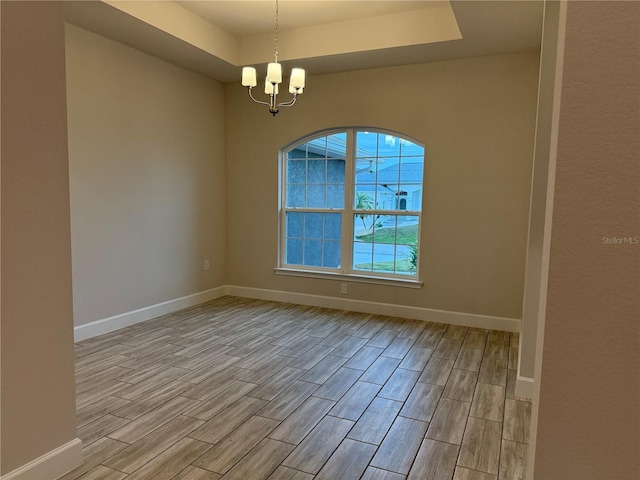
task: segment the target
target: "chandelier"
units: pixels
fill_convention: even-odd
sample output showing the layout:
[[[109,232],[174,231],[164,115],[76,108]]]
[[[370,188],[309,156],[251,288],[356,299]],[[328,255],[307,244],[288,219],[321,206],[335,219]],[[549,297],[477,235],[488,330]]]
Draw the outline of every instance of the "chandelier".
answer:
[[[269,102],[257,100],[252,93],[252,88],[257,85],[256,69],[252,67],[244,67],[242,71],[242,85],[247,87],[250,98],[255,102],[269,107],[269,112],[274,116],[278,113],[280,107],[290,107],[294,105],[298,95],[302,94],[305,86],[305,71],[300,68],[293,68],[290,76],[289,91],[293,96],[288,102],[278,103],[277,98],[279,91],[278,85],[282,82],[282,67],[278,60],[278,29],[279,9],[278,0],[275,0],[275,37],[274,62],[268,64],[265,82],[265,94],[269,96]]]

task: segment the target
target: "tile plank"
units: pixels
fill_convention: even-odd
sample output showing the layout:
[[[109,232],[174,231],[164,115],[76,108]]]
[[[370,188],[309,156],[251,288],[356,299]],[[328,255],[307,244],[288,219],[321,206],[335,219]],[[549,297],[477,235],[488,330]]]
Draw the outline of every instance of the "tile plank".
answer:
[[[146,480],[154,478],[171,478],[177,474],[211,447],[209,444],[188,438],[184,438],[127,477],[127,480]]]
[[[216,444],[233,431],[266,405],[266,401],[249,397],[244,397],[236,402],[200,427],[188,435],[189,437],[212,444]]]
[[[102,463],[107,466],[126,473],[132,473],[146,463],[177,442],[196,428],[205,422],[184,416],[178,416],[161,427],[150,433]]]
[[[388,433],[371,462],[371,466],[398,473],[404,475],[408,474],[416,454],[420,446],[428,425],[427,423],[402,417],[397,417]]]
[[[346,437],[363,442],[378,445],[381,443],[403,405],[401,402],[377,397],[371,403]]]
[[[142,416],[109,434],[108,436],[113,439],[129,443],[134,443],[157,428],[167,423],[175,417],[195,405],[197,401],[183,397],[175,397],[156,409]]]
[[[315,397],[310,397],[297,409],[282,422],[268,437],[280,441],[296,445],[300,443],[307,435],[322,419],[326,414],[336,403],[332,401]]]
[[[339,478],[342,480],[358,480],[363,474],[376,450],[376,446],[360,442],[346,438],[324,465],[315,478],[315,480],[334,480]]]
[[[524,480],[525,478],[527,461],[528,447],[526,444],[514,442],[503,439],[502,442],[500,468],[498,478],[500,480]]]
[[[408,476],[408,480],[447,480],[451,479],[454,473],[458,451],[457,446],[425,438],[420,447],[414,463]]]
[[[467,402],[472,402],[477,380],[477,376],[476,372],[457,369],[453,368],[443,392],[444,397]]]
[[[265,417],[253,416],[198,459],[192,464],[217,473],[224,474],[230,469],[247,453],[252,449],[270,433],[280,422]]]
[[[171,480],[218,480],[222,477],[220,475],[189,465]]]
[[[423,383],[416,383],[399,414],[404,417],[420,420],[426,422],[430,422],[435,411],[438,403],[442,395],[443,389],[441,386]]]
[[[384,350],[383,348],[379,348],[370,346],[364,346],[352,357],[348,361],[345,365],[345,367],[361,370],[365,370],[369,368],[373,362],[377,359]]]
[[[330,416],[326,416],[296,448],[291,453],[282,463],[281,465],[312,474],[317,474],[322,467],[345,437],[354,424],[354,422],[347,420]]]
[[[268,478],[267,480],[313,480],[314,476],[310,474],[289,468],[287,467],[279,466]]]
[[[427,364],[418,380],[419,382],[439,385],[444,387],[446,384],[454,365],[454,361],[449,359],[431,358]]]
[[[367,469],[361,480],[406,480],[406,476],[392,472],[369,466]]]
[[[296,381],[289,387],[268,403],[259,413],[259,415],[279,420],[285,419],[319,388],[318,384],[301,381]]]
[[[504,426],[503,439],[510,440],[516,442],[529,444],[529,435],[531,412],[531,403],[529,402],[508,399],[505,401],[504,420]]]
[[[221,478],[225,480],[264,480],[275,470],[290,453],[294,449],[293,445],[266,438],[255,447],[237,464],[226,474]]]
[[[381,385],[384,385],[399,365],[402,360],[383,356],[379,356],[373,363],[361,376],[360,380]]]
[[[379,394],[379,396],[393,400],[400,401],[405,401],[416,383],[421,373],[413,370],[403,369],[399,367],[391,376],[382,389]]]
[[[418,371],[422,371],[427,364],[433,354],[434,350],[431,348],[427,348],[415,345],[409,350],[409,351],[404,358],[401,364],[400,363],[400,368]]]
[[[489,357],[485,357],[482,364],[479,374],[478,382],[499,385],[505,387],[507,378],[507,361],[502,359],[493,358]]]
[[[358,381],[349,390],[335,405],[329,412],[329,415],[355,421],[359,418],[369,405],[380,389],[379,385]]]
[[[472,416],[493,421],[501,421],[504,413],[505,393],[505,388],[500,386],[481,383],[477,383],[470,414]]]
[[[468,421],[463,440],[458,461],[458,465],[474,470],[480,471],[495,475],[498,475],[502,427],[501,423],[470,417]]]
[[[442,398],[437,407],[432,420],[429,426],[426,437],[430,439],[436,440],[447,443],[460,445],[462,441],[470,406],[469,402],[463,402],[446,398]]]
[[[326,382],[334,373],[344,365],[347,360],[346,358],[328,355],[315,364],[307,373],[300,378],[300,380],[313,383],[322,384]]]
[[[453,480],[497,480],[497,476],[486,473],[468,469],[458,466],[456,468]]]

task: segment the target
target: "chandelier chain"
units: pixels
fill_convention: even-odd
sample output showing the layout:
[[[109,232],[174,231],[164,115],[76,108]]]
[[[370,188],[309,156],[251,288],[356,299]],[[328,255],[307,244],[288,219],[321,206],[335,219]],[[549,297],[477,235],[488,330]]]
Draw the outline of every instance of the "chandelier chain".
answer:
[[[279,18],[279,7],[278,0],[276,0],[275,5],[275,48],[274,53],[275,61],[277,64],[278,50],[278,40]]]

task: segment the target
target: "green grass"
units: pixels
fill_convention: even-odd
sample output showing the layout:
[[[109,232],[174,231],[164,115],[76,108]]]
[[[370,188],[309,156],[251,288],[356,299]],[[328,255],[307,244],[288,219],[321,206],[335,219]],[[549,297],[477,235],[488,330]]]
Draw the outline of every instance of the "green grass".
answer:
[[[372,270],[372,263],[366,263],[356,264],[354,268],[361,270],[384,272],[393,272],[394,265],[394,261],[388,261],[384,262],[374,262]],[[409,260],[400,260],[396,262],[396,272],[401,273],[410,272],[415,275],[413,268]]]
[[[418,225],[409,225],[407,226],[401,226],[397,228],[390,227],[375,229],[375,243],[384,243],[391,244],[395,243],[400,244],[417,244],[418,234]],[[369,233],[355,237],[359,240],[367,242],[374,242],[374,233]]]

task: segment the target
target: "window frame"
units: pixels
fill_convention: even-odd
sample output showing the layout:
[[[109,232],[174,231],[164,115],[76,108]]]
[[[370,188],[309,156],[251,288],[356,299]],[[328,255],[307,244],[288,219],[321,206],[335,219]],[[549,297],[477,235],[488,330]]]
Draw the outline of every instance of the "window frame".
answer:
[[[422,220],[422,211],[424,200],[424,175],[425,165],[424,144],[402,133],[375,127],[355,127],[334,128],[318,131],[298,139],[280,149],[278,161],[279,168],[278,189],[278,241],[277,264],[274,270],[277,274],[321,278],[333,278],[342,280],[418,288],[422,286],[420,271]],[[391,136],[408,141],[423,149],[420,210],[385,210],[381,209],[365,210],[355,208],[356,178],[356,139],[359,131]],[[287,197],[288,153],[297,147],[317,139],[340,133],[346,134],[346,145],[344,181],[344,204],[342,208],[286,207]],[[418,236],[417,240],[418,258],[415,274],[404,274],[392,272],[381,272],[355,269],[353,263],[354,250],[356,242],[354,235],[354,222],[358,214],[370,215],[372,211],[377,215],[385,215],[418,217]],[[309,213],[336,213],[341,214],[340,264],[339,268],[291,264],[286,263],[287,239],[287,230],[286,217],[288,212]]]

